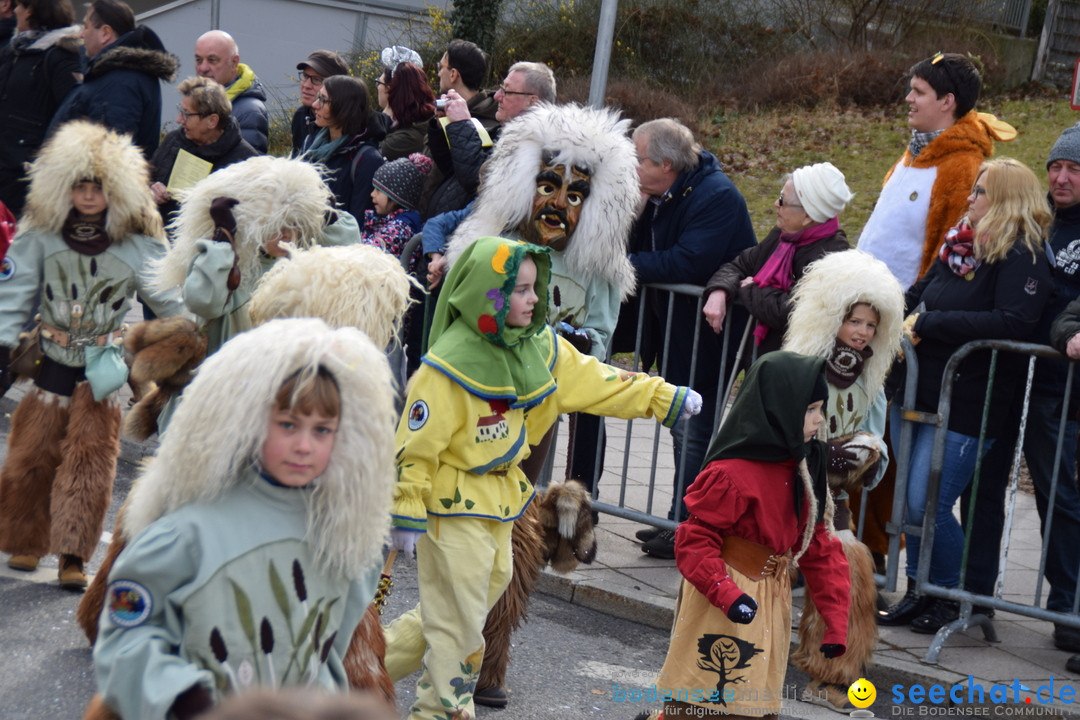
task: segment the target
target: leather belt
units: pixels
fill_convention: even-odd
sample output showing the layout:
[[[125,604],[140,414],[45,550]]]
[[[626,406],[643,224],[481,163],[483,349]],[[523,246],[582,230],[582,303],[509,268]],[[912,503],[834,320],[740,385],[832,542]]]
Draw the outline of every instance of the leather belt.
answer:
[[[113,343],[120,344],[127,329],[126,325],[113,332],[100,335],[79,336],[59,329],[42,322],[40,326],[41,337],[63,348],[73,347],[104,346]]]
[[[777,574],[781,565],[787,566],[788,555],[777,555],[768,547],[737,536],[729,536],[724,538],[721,553],[722,559],[729,565],[751,579],[757,581]]]

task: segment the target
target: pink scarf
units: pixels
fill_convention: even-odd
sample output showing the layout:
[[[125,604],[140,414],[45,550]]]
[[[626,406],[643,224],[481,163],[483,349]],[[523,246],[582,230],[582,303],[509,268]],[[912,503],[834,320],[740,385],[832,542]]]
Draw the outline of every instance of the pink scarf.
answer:
[[[779,243],[760,270],[754,276],[754,284],[760,287],[775,287],[785,292],[789,291],[793,283],[792,271],[794,255],[798,249],[834,235],[839,231],[838,219],[834,217],[821,224],[794,234],[781,233]],[[754,331],[755,345],[760,345],[768,335],[770,328],[759,322]]]

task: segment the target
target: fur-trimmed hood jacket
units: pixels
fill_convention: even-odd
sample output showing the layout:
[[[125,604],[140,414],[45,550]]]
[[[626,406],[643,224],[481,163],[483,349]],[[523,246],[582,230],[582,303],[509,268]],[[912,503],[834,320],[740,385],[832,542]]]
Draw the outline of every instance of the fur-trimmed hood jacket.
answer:
[[[868,344],[874,354],[864,362],[862,376],[868,396],[873,397],[882,389],[887,374],[900,347],[904,314],[904,295],[899,283],[883,262],[862,251],[849,250],[826,255],[810,265],[791,293],[792,308],[782,349],[806,355],[828,358],[845,318],[856,303],[868,303],[878,312],[879,321],[873,340]]]
[[[452,263],[469,243],[479,237],[497,236],[516,231],[531,215],[537,175],[545,159],[549,157],[551,163],[586,168],[590,173],[590,191],[567,249],[562,252],[570,276],[586,284],[598,277],[617,288],[622,300],[634,291],[636,280],[627,253],[629,234],[639,199],[635,150],[626,133],[630,123],[611,110],[542,103],[503,126],[500,139],[482,172],[481,187],[474,209],[451,236],[446,258]]]
[[[118,131],[130,134],[147,157],[151,156],[159,144],[161,121],[161,93],[159,81],[172,82],[179,67],[179,58],[166,52],[159,38],[150,28],[140,25],[120,38],[88,62],[83,84],[75,89],[56,113],[49,130],[50,135],[60,124],[72,119],[83,118],[92,119]]]
[[[35,36],[34,31],[20,33],[14,42],[0,49],[0,198],[17,217],[21,213],[26,191],[24,163],[30,161],[45,139],[49,123],[64,100],[81,79],[79,25],[51,30]]]

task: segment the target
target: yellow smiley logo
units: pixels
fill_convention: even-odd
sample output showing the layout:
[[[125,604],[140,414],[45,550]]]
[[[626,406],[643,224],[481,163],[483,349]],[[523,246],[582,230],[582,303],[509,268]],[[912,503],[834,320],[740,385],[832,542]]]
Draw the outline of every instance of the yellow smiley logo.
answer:
[[[859,678],[856,682],[851,685],[848,690],[848,697],[851,703],[856,707],[862,709],[869,707],[876,700],[876,688],[872,683],[864,678]]]

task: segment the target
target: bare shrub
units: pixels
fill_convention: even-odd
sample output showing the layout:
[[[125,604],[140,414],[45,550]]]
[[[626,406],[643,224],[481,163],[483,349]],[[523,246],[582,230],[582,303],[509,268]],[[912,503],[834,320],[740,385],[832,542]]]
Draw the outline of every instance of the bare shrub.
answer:
[[[699,124],[700,106],[690,103],[671,91],[644,81],[624,78],[615,78],[608,81],[605,96],[605,105],[620,110],[623,117],[630,118],[635,126],[647,121],[663,117],[676,118],[698,135],[705,129]],[[587,104],[590,86],[589,77],[577,76],[559,82],[559,101]]]

